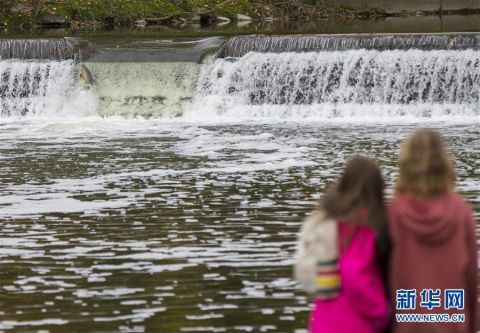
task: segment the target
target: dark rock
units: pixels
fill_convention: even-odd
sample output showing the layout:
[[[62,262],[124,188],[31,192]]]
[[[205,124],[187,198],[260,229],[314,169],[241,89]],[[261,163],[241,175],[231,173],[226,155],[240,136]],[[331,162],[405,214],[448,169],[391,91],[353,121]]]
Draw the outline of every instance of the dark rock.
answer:
[[[40,22],[41,26],[46,27],[64,27],[69,25],[70,24],[63,16],[55,15],[45,15],[41,17]]]
[[[204,12],[195,14],[191,16],[190,15],[190,20],[195,23],[200,23],[201,26],[204,27],[212,25],[216,20],[216,17],[211,12],[205,11]]]
[[[112,27],[118,24],[118,21],[116,17],[110,16],[112,17],[105,17],[104,21],[104,25],[107,27]]]
[[[206,14],[201,14],[200,17],[200,24],[203,26],[208,26],[213,24],[216,20],[216,19],[215,15],[214,15],[210,13]]]

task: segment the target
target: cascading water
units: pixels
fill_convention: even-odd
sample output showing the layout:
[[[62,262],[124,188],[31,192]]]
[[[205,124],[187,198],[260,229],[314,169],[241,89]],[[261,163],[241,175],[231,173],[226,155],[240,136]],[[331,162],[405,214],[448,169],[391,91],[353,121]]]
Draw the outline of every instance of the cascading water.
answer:
[[[95,81],[95,89],[80,89],[81,84],[78,80],[78,64],[72,59],[67,59],[71,44],[64,41],[2,41],[2,56],[23,58],[0,60],[0,116],[5,117],[82,114],[112,115],[152,117],[156,118],[182,116],[187,119],[230,117],[247,119],[254,118],[309,119],[411,117],[415,118],[462,117],[480,117],[480,36],[476,34],[439,35],[289,36],[240,36],[229,39],[216,55],[201,63],[204,51],[212,49],[211,45],[194,47],[185,59],[173,56],[183,47],[156,50],[153,46],[140,52],[151,54],[146,60],[130,59],[135,52],[129,49],[127,53],[114,49],[90,50],[90,56],[84,64],[91,70]],[[24,60],[36,56],[45,60]]]
[[[215,59],[204,72],[200,84],[200,92],[196,99],[197,109],[203,110],[202,116],[222,115],[243,118],[267,117],[284,118],[308,118],[408,116],[421,117],[445,116],[451,114],[457,116],[480,116],[480,52],[472,50],[457,51],[449,50],[442,51],[402,50],[382,51],[360,50],[295,53],[261,53],[253,52],[236,59]]]
[[[0,63],[0,117],[42,116],[56,116],[72,114],[91,114],[94,103],[94,98],[91,92],[81,90],[78,83],[75,64],[72,60],[56,61],[36,61],[4,60]]]
[[[0,40],[0,59],[9,59],[16,58],[14,59],[58,60],[73,59],[77,53],[74,46],[63,39],[43,39],[21,40],[13,40]]]
[[[336,51],[358,49],[391,50],[406,50],[410,49],[433,50],[437,50],[454,49],[459,50],[480,48],[480,36],[476,34],[440,34],[426,35],[418,34],[378,35],[372,34],[370,35],[310,35],[288,36],[263,36],[259,35],[249,36],[237,36],[228,40],[219,52],[219,57],[240,57],[250,52],[293,52]]]
[[[181,115],[184,109],[189,103],[195,91],[195,86],[201,64],[190,62],[134,62],[130,63],[85,63],[92,72],[96,81],[96,88],[95,92],[99,98],[99,108],[98,113],[102,115],[140,116],[148,118],[172,117]]]

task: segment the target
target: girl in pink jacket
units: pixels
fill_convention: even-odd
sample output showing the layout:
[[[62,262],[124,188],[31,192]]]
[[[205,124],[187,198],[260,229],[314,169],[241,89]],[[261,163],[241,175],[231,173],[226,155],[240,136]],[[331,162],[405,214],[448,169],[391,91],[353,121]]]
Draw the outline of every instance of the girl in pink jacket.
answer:
[[[314,305],[311,315],[309,330],[313,333],[379,333],[385,331],[389,318],[389,303],[384,282],[386,269],[384,263],[387,256],[388,243],[386,230],[387,226],[383,194],[384,184],[379,167],[371,158],[356,156],[348,162],[340,179],[322,198],[318,211],[303,224],[300,236],[295,269],[295,274],[306,290],[314,293]]]
[[[391,300],[394,307],[393,333],[413,333],[417,332],[440,333],[476,333],[478,329],[477,323],[478,309],[478,245],[476,235],[476,223],[471,206],[455,190],[455,177],[454,162],[440,133],[431,129],[419,129],[405,140],[399,156],[399,174],[396,182],[395,197],[389,207],[389,221],[392,243],[389,274],[391,295],[395,295],[398,290],[413,290],[420,294],[416,297],[415,310],[397,309],[395,300]],[[407,322],[397,321],[397,314],[414,313],[424,315],[435,313],[464,316],[464,320],[431,323],[423,322]],[[430,309],[422,305],[422,290],[438,290],[440,304]],[[463,291],[462,306],[446,307],[446,290]]]

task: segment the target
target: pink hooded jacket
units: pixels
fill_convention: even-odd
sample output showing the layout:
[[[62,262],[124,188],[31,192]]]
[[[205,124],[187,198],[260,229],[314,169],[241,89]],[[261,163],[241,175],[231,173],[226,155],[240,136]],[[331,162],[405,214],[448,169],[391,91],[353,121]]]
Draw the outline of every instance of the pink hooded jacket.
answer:
[[[376,333],[384,331],[388,323],[390,312],[386,289],[384,285],[376,252],[376,235],[373,229],[363,226],[353,226],[347,222],[339,222],[339,244],[348,244],[348,246],[340,251],[339,266],[341,281],[341,292],[339,296],[330,300],[315,300],[314,308],[311,314],[310,333]]]
[[[476,225],[470,205],[459,195],[455,193],[450,193],[436,199],[427,199],[417,198],[404,194],[398,195],[392,202],[389,208],[389,220],[392,243],[389,280],[392,296],[398,289],[414,289],[419,292],[424,289],[440,289],[443,297],[445,289],[463,289],[465,293],[464,310],[451,309],[446,310],[441,307],[430,310],[420,306],[421,297],[417,297],[416,309],[411,313],[446,313],[450,314],[463,313],[466,317],[464,322],[440,323],[399,323],[394,321],[393,332],[398,333],[413,333],[417,332],[440,333],[472,333],[477,332],[476,318],[478,314],[477,300],[478,296],[477,277],[478,272],[477,263],[478,250],[475,229]],[[394,309],[395,314],[409,312]]]

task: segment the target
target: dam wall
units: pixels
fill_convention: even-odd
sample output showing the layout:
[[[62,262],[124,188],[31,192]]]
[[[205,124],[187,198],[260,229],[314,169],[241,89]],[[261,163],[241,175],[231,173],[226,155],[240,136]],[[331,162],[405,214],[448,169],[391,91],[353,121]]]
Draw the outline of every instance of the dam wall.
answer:
[[[38,53],[39,59],[25,57],[0,58],[0,118],[102,116],[119,116],[127,118],[172,118],[181,117],[198,120],[220,117],[232,118],[323,119],[352,117],[357,118],[400,117],[416,118],[478,117],[480,108],[480,33],[438,33],[429,34],[264,35],[245,35],[222,39],[170,40],[138,40],[114,49],[105,45],[79,51],[80,55],[74,59],[46,57],[50,48]],[[11,51],[30,48],[30,40],[11,44]],[[52,52],[58,47],[52,42]]]

